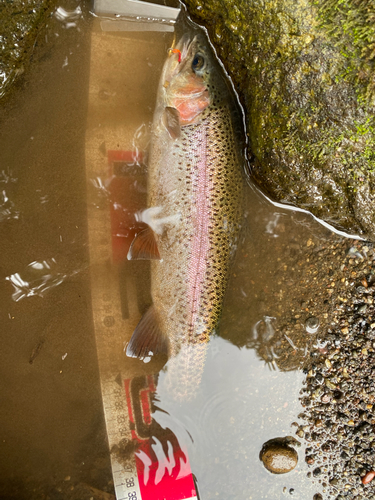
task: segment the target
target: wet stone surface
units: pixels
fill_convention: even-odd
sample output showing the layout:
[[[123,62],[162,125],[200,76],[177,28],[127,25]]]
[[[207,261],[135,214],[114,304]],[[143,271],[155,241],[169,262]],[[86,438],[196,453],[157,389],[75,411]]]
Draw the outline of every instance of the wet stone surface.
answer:
[[[323,296],[322,306],[327,306],[326,312],[319,314],[327,319],[316,337],[315,343],[310,345],[304,368],[306,379],[300,398],[304,411],[295,424],[297,437],[306,443],[306,462],[311,470],[308,475],[313,480],[322,484],[326,493],[325,498],[339,499],[372,498],[375,494],[375,484],[370,482],[364,485],[364,477],[375,468],[375,416],[374,412],[375,390],[373,383],[375,372],[375,310],[374,306],[375,254],[372,246],[360,241],[349,247],[346,242],[332,245],[321,253],[321,270],[320,285]],[[338,259],[337,267],[332,266],[333,259]],[[312,296],[319,296],[312,287]]]
[[[297,444],[293,438],[276,438],[269,441],[264,444],[260,453],[260,458],[267,470],[275,474],[282,474],[287,473],[294,469],[298,462],[298,455],[296,451],[290,444]]]
[[[327,493],[326,498],[334,498],[338,500],[342,498],[373,498],[375,494],[375,484],[364,480],[375,467],[375,413],[375,389],[373,384],[375,372],[375,330],[374,285],[375,255],[373,247],[363,243],[358,243],[345,255],[337,246],[337,254],[342,260],[346,278],[335,283],[337,301],[323,341],[317,343],[310,353],[310,357],[305,368],[306,376],[305,385],[301,393],[301,403],[306,409],[299,417],[296,434],[307,443],[305,460],[312,470],[307,474],[313,479],[323,483]]]

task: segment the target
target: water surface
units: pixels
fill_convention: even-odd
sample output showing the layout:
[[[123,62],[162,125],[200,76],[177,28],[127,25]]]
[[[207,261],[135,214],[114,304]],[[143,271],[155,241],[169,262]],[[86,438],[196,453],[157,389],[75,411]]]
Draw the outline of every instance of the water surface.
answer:
[[[124,357],[123,346],[150,300],[148,263],[129,263],[123,259],[121,242],[113,254],[111,231],[111,211],[119,210],[119,238],[132,240],[126,223],[145,200],[147,146],[159,75],[173,32],[100,32],[100,22],[82,7],[82,14],[70,21],[54,16],[36,42],[30,72],[24,75],[3,107],[0,123],[1,162],[0,171],[0,199],[1,265],[0,284],[2,405],[0,411],[0,498],[82,499],[88,490],[94,499],[97,490],[113,494],[113,489],[100,382],[107,359],[95,335],[94,320],[100,298],[108,325],[117,322],[125,325],[106,341],[115,355],[107,363],[119,364],[128,377],[159,371],[166,360],[155,360],[148,364]],[[218,333],[210,343],[203,378],[192,402],[175,402],[165,384],[166,371],[160,371],[156,396],[159,409],[153,419],[170,427],[188,450],[192,470],[197,478],[202,500],[218,498],[245,499],[311,498],[323,486],[308,479],[303,446],[299,449],[299,464],[289,475],[270,475],[259,461],[259,452],[265,440],[294,434],[302,408],[298,399],[304,377],[300,370],[309,352],[310,340],[303,323],[313,312],[298,295],[299,273],[309,262],[304,252],[338,239],[309,215],[273,206],[251,185],[247,189],[245,220]],[[102,280],[112,275],[116,302],[100,294]],[[132,151],[135,171],[121,171],[125,164],[120,153]],[[90,238],[98,222],[106,219],[97,240]],[[122,179],[119,185],[111,184],[113,174]],[[79,4],[61,6],[69,11]]]

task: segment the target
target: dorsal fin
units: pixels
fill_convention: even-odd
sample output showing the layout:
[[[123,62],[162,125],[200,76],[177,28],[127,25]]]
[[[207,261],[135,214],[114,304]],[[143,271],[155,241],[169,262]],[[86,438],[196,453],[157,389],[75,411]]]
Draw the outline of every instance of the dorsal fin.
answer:
[[[151,228],[148,227],[136,235],[130,246],[127,256],[127,260],[160,260],[160,256],[156,240],[155,234]]]
[[[167,336],[161,332],[154,306],[151,306],[142,317],[134,331],[130,341],[126,349],[126,355],[130,357],[136,357],[142,359],[146,357],[162,353],[168,354],[168,350],[169,342]]]
[[[163,115],[163,122],[169,133],[172,139],[176,139],[180,137],[181,133],[180,120],[180,113],[176,108],[172,107],[165,107]]]

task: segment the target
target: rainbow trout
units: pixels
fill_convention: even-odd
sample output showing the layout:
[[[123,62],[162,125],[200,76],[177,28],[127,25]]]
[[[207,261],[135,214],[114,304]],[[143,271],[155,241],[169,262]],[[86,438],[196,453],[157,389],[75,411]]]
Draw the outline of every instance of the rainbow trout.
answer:
[[[198,373],[203,366],[206,346],[218,322],[228,278],[230,264],[236,248],[243,205],[243,170],[244,160],[240,145],[243,134],[242,118],[229,81],[215,57],[203,30],[192,27],[169,53],[162,72],[153,123],[148,171],[148,208],[142,215],[142,219],[149,227],[137,235],[130,248],[128,259],[151,258],[151,289],[153,304],[139,322],[126,349],[127,356],[144,358],[165,351],[171,358],[184,351],[180,362]]]

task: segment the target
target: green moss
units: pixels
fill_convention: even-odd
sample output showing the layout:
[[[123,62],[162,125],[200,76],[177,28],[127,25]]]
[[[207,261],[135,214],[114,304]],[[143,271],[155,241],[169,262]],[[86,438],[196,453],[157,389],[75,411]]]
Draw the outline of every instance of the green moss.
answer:
[[[374,63],[375,59],[375,5],[372,1],[366,0],[359,1],[353,0],[320,0],[314,2],[317,7],[319,23],[319,27],[326,32],[342,55],[348,62],[347,66],[340,76],[355,84],[360,98],[372,107],[375,103]]]

